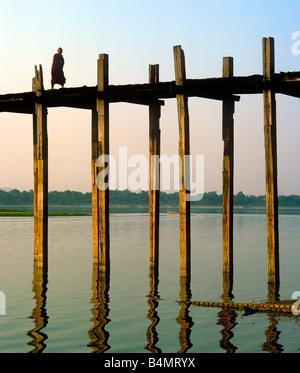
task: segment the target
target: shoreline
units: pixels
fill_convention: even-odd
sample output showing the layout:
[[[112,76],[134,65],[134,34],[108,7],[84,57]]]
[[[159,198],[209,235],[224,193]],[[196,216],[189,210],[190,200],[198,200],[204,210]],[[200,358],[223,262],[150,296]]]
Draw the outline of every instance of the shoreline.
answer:
[[[48,216],[91,216],[92,210],[90,205],[76,205],[72,206],[68,205],[49,205],[49,209]],[[18,206],[14,205],[10,207],[9,205],[2,205],[0,208],[0,217],[12,217],[16,216],[23,217],[27,216],[31,217],[35,215],[32,210],[32,206]],[[148,212],[149,206],[141,205],[110,205],[110,213],[121,212],[123,213],[128,212]],[[222,213],[222,207],[218,206],[191,206],[191,213],[199,213],[203,212],[212,213]],[[238,206],[234,207],[234,214],[253,213],[265,213],[265,207],[255,207],[253,206],[249,207]],[[300,207],[279,207],[278,212],[282,214],[291,213],[300,215]],[[160,213],[165,213],[174,214],[178,213],[178,206],[164,205],[160,207]],[[75,212],[79,210],[84,208],[85,212]],[[50,211],[55,209],[58,211]]]
[[[35,214],[31,211],[8,210],[4,209],[0,209],[0,217],[33,217],[34,215]],[[90,214],[82,213],[77,213],[57,212],[50,212],[49,211],[48,216],[87,216]]]
[[[89,216],[92,214],[92,210],[91,206],[81,205],[68,206],[66,205],[49,205],[49,210],[53,209],[58,211],[49,211],[47,216]],[[33,216],[32,206],[10,206],[6,205],[4,206],[0,206],[0,217],[28,216],[31,217]],[[110,212],[114,213],[118,212],[122,213],[129,212],[137,212],[145,210],[148,211],[149,207],[141,205],[110,205]],[[246,207],[238,206],[233,208],[234,214],[257,213],[261,214],[265,213],[265,207]],[[222,207],[218,206],[202,206],[192,207],[191,205],[191,213],[199,213],[203,212],[212,213],[222,213]],[[300,207],[279,207],[277,212],[282,214],[291,213],[300,215]],[[160,213],[167,213],[172,214],[178,213],[178,206],[160,206]],[[85,209],[85,212],[74,212],[79,209]]]

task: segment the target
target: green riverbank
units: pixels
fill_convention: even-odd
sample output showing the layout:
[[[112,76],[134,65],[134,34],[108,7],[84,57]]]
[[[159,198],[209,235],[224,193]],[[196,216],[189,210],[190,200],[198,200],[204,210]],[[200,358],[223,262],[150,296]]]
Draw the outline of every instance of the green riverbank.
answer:
[[[10,217],[16,217],[14,216],[20,217],[24,217],[28,216],[30,217],[34,216],[33,212],[31,211],[20,211],[14,210],[0,209],[0,217],[5,217],[3,216]],[[86,216],[89,214],[81,213],[75,213],[55,212],[50,212],[49,211],[48,216]]]

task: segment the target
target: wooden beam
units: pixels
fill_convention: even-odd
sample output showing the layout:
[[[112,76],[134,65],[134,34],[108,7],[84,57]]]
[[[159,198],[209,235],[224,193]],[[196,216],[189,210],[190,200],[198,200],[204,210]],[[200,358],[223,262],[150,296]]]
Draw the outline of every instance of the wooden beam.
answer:
[[[48,247],[47,243],[48,239],[48,147],[47,124],[47,109],[43,103],[36,102],[33,117],[33,126],[34,176],[34,260],[37,265],[43,267],[47,261],[48,253]],[[32,88],[36,95],[37,99],[41,98],[44,90],[43,81],[42,67],[39,65],[39,71],[35,65],[35,76],[32,81]]]
[[[234,113],[234,100],[230,96],[223,101],[223,133],[222,135],[224,144],[223,157],[223,293],[224,301],[231,299],[231,293],[233,274],[233,185],[234,163],[234,121],[233,117]],[[228,78],[233,76],[233,57],[223,57],[223,77]]]
[[[265,169],[266,191],[266,204],[267,226],[267,249],[268,283],[273,285],[272,293],[276,295],[279,285],[279,247],[278,224],[278,201],[277,178],[277,151],[276,128],[276,107],[275,92],[269,88],[271,81],[271,77],[274,72],[275,67],[274,56],[274,38],[263,38],[262,42],[263,52],[263,74],[265,86],[266,87],[263,91],[264,113],[264,133],[265,155]]]
[[[160,168],[159,164],[160,152],[160,130],[159,126],[160,114],[160,105],[158,99],[149,105],[149,267],[158,271],[159,251],[159,207],[160,185]],[[159,81],[159,65],[149,65],[149,81],[152,85]]]
[[[189,194],[190,192],[187,187],[190,183],[189,176],[190,176],[189,163],[186,164],[186,156],[190,156],[189,122],[188,101],[184,94],[176,94],[179,126],[179,158],[181,159],[180,180],[179,203],[179,216],[180,238],[180,276],[190,278],[191,262],[190,231],[190,201]],[[173,50],[174,52],[174,61],[175,69],[176,85],[183,86],[186,78],[184,53],[180,46],[175,46]]]
[[[109,273],[110,255],[109,246],[110,242],[109,231],[109,193],[108,176],[105,170],[109,170],[109,166],[105,157],[109,155],[109,104],[105,99],[97,98],[95,108],[92,112],[92,204],[93,226],[93,262],[99,264],[99,272]],[[108,54],[100,54],[98,61],[98,81],[97,88],[99,92],[104,92],[108,84]]]
[[[48,107],[58,107],[62,106],[86,109],[93,109],[96,97],[104,99],[108,102],[126,102],[144,105],[148,105],[154,100],[171,98],[175,98],[177,94],[183,94],[187,97],[199,97],[223,101],[226,96],[231,95],[235,101],[239,101],[239,97],[234,95],[249,94],[262,94],[265,84],[263,76],[258,74],[250,76],[240,76],[228,78],[220,77],[216,78],[196,79],[186,79],[184,85],[176,85],[176,81],[160,82],[153,84],[142,84],[110,85],[103,91],[98,91],[97,86],[89,87],[79,87],[67,88],[56,90],[45,90],[43,96],[43,103]],[[31,92],[26,92],[22,93],[0,95],[0,112],[33,113],[36,96]],[[299,97],[300,77],[300,72],[289,72],[285,73],[272,74],[272,78],[271,87],[274,92]]]
[[[33,115],[35,111],[35,103],[37,99],[36,93],[32,91],[30,92],[21,93],[15,94],[10,94],[0,95],[0,112],[11,112],[18,113],[31,114]]]

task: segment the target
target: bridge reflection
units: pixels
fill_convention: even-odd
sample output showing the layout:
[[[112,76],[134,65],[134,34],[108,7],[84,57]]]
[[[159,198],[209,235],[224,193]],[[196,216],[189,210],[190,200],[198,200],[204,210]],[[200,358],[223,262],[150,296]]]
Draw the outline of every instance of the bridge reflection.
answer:
[[[28,352],[34,353],[38,353],[43,351],[47,346],[45,342],[48,338],[45,332],[46,327],[48,323],[48,318],[46,305],[47,295],[48,273],[48,261],[40,262],[39,258],[35,258],[34,263],[32,289],[36,303],[31,315],[29,318],[33,319],[34,324],[34,328],[26,334],[33,339],[27,345],[33,346],[33,350]]]
[[[109,334],[105,327],[110,321],[108,317],[109,313],[109,274],[100,272],[98,266],[95,262],[93,265],[92,284],[92,296],[91,303],[93,304],[93,308],[91,310],[93,316],[90,321],[94,324],[92,328],[87,332],[91,341],[87,346],[92,348],[94,353],[100,353],[106,351],[110,349],[110,345],[108,344]]]
[[[90,341],[87,346],[95,353],[102,353],[111,349],[109,342],[110,335],[109,330],[109,324],[115,322],[109,318],[110,309],[109,305],[110,301],[109,293],[110,287],[110,274],[101,272],[94,262],[92,271],[91,288],[92,292],[91,301],[92,327],[87,331]],[[38,258],[34,259],[32,288],[35,305],[29,318],[33,319],[34,327],[27,334],[32,340],[27,344],[33,348],[28,353],[42,353],[47,347],[47,328],[52,321],[47,312],[48,265],[47,257],[42,261]],[[190,301],[192,297],[189,278],[180,276],[179,302],[178,300],[179,313],[175,319],[179,327],[178,333],[179,353],[192,352],[201,352],[192,342],[192,332],[194,324],[191,314],[199,311],[196,307],[192,313]],[[151,353],[159,353],[164,352],[164,348],[160,345],[158,328],[162,321],[159,315],[159,309],[160,301],[158,268],[149,271],[149,292],[147,296],[148,312],[145,316],[150,322],[145,332],[146,344],[143,349]],[[234,330],[239,328],[240,319],[248,316],[248,314],[234,309],[224,308],[217,313],[216,325],[221,326],[219,341],[220,348],[229,353],[234,353],[238,351],[238,346],[234,344]],[[268,318],[269,324],[265,331],[266,340],[260,346],[261,351],[273,353],[280,353],[284,350],[279,341],[280,332],[277,327],[278,321],[277,316],[271,313],[264,316]],[[223,287],[222,299],[227,300],[233,297],[232,292],[232,278],[227,277]]]

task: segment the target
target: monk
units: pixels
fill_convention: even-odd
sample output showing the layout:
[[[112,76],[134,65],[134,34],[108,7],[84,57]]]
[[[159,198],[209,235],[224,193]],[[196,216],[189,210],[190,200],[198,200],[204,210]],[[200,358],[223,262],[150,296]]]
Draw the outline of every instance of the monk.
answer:
[[[61,49],[63,48],[58,48],[57,53],[53,55],[53,60],[51,72],[51,88],[53,89],[55,84],[60,84],[62,88],[63,88],[66,81],[63,70],[64,63],[64,59],[62,55],[63,50]]]

